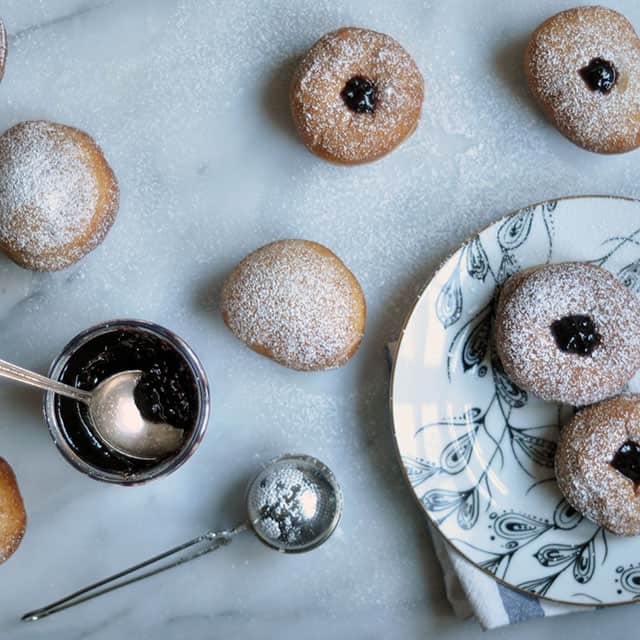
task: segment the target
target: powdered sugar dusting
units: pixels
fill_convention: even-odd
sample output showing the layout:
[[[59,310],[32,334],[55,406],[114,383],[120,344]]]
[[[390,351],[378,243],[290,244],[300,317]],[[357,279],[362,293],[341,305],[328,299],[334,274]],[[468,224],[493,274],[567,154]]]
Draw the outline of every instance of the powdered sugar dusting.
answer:
[[[551,115],[562,132],[579,145],[590,150],[606,153],[632,150],[640,141],[640,40],[626,18],[615,11],[602,7],[581,7],[560,13],[541,25],[533,35],[527,51],[527,70],[532,91]],[[589,88],[579,71],[596,58],[601,58],[614,64],[619,78],[610,93],[604,94]]]
[[[640,495],[636,492],[633,482],[611,466],[611,462],[619,448],[628,440],[640,442],[640,396],[635,394],[625,394],[611,400],[589,407],[578,413],[561,431],[556,458],[556,473],[559,487],[567,500],[575,509],[590,519],[621,535],[640,535]]]
[[[413,131],[419,118],[423,96],[423,79],[413,59],[395,40],[387,35],[364,29],[347,28],[330,33],[320,39],[302,59],[295,76],[292,91],[292,104],[295,121],[309,147],[335,161],[351,163],[371,160],[389,151]],[[355,76],[363,76],[373,81],[377,91],[377,101],[373,113],[356,113],[349,109],[340,95],[347,81]]]
[[[364,300],[361,289],[353,276],[337,258],[319,245],[301,240],[285,240],[269,244],[251,254],[241,262],[228,279],[223,289],[221,306],[225,320],[230,328],[241,340],[260,352],[264,352],[278,362],[295,369],[312,370],[331,368],[343,364],[359,344],[364,327]]]
[[[22,501],[13,471],[9,465],[4,459],[0,458],[0,564],[9,558],[17,548],[24,534],[26,518]]]
[[[625,286],[606,270],[590,263],[557,263],[523,271],[509,279],[500,295],[496,325],[496,345],[506,372],[519,385],[546,400],[562,402],[580,406],[601,400],[619,391],[628,381],[640,366],[640,302]],[[591,316],[602,339],[590,356],[564,352],[557,347],[550,327],[553,322],[566,316],[582,314]]]
[[[0,564],[6,561],[13,553],[21,541],[23,534],[22,529],[18,532],[13,531],[13,518],[7,513],[0,511]]]
[[[55,253],[62,252],[76,239],[87,233],[96,212],[98,193],[96,178],[85,150],[58,125],[43,121],[31,121],[15,126],[0,137],[0,243],[11,252],[26,254],[36,267],[44,260],[47,269],[56,264]],[[67,262],[67,256],[63,256],[60,263]]]

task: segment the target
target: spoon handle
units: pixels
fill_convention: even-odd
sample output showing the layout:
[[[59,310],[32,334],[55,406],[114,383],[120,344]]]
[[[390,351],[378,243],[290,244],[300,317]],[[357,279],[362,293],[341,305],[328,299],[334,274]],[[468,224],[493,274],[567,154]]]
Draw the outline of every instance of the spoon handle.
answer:
[[[21,617],[21,621],[36,621],[53,614],[104,594],[180,565],[217,549],[229,543],[236,534],[245,530],[249,527],[248,523],[243,523],[231,529],[219,532],[208,532],[110,576],[87,586],[41,608],[28,612]],[[143,573],[112,584],[110,584],[135,572],[150,566],[170,556],[202,543],[206,546],[191,553],[180,557],[166,564]]]
[[[61,395],[84,403],[88,403],[91,397],[91,393],[51,379],[8,362],[0,359],[0,377],[3,377]]]

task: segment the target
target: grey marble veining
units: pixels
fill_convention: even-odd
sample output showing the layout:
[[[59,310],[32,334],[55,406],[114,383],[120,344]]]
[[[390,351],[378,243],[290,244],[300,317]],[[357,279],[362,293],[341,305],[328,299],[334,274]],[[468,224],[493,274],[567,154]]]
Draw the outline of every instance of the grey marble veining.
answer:
[[[89,324],[118,316],[141,317],[162,323],[185,337],[202,358],[212,383],[213,408],[209,431],[197,455],[175,475],[145,487],[129,489],[98,484],[75,472],[55,451],[43,423],[38,394],[0,383],[0,454],[14,465],[30,516],[27,534],[16,556],[0,568],[0,638],[107,639],[129,633],[135,638],[336,637],[472,638],[480,634],[477,624],[455,620],[442,594],[443,585],[423,521],[399,470],[389,430],[383,345],[397,333],[416,295],[438,264],[465,236],[514,208],[560,195],[603,193],[640,197],[639,155],[600,158],[573,147],[546,122],[529,97],[520,66],[526,36],[541,20],[572,3],[547,0],[525,4],[507,0],[377,3],[368,0],[287,2],[130,0],[4,0],[0,10],[10,32],[8,66],[0,90],[0,129],[27,118],[47,118],[84,128],[99,141],[118,176],[123,196],[118,220],[103,246],[74,268],[55,274],[31,274],[0,257],[0,356],[43,371],[69,338]],[[217,292],[228,270],[249,251],[273,239],[294,236],[321,241],[340,255],[362,282],[369,307],[367,333],[358,356],[340,371],[304,375],[284,369],[243,348],[224,328],[217,314]],[[287,91],[295,57],[324,32],[351,23],[395,35],[413,55],[426,77],[426,98],[421,126],[411,140],[393,154],[371,166],[339,168],[315,159],[297,141],[288,116]],[[17,621],[20,613],[212,527],[226,527],[241,519],[244,485],[258,464],[284,451],[306,451],[329,463],[342,482],[347,506],[335,537],[312,554],[287,557],[270,552],[249,535],[188,566],[29,626]],[[628,607],[535,622],[491,634],[496,638],[536,638],[542,633],[585,638],[618,637],[633,624],[638,611]],[[640,27],[640,6],[630,0],[611,3]]]

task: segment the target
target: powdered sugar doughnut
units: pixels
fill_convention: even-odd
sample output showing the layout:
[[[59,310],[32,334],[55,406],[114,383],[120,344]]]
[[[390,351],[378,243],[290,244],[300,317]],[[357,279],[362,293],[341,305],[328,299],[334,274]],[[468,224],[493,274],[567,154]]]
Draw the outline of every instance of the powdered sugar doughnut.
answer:
[[[4,24],[2,20],[0,20],[0,81],[3,78],[8,48],[7,45],[7,39],[6,30]]]
[[[618,153],[632,150],[640,145],[640,40],[629,21],[618,12],[600,6],[587,6],[564,11],[550,18],[536,29],[531,38],[525,53],[525,70],[531,90],[545,112],[561,132],[576,144],[588,150],[603,153]]]
[[[291,92],[291,105],[294,122],[306,146],[314,153],[328,160],[343,164],[353,164],[367,162],[380,158],[396,147],[414,131],[419,120],[424,92],[423,78],[411,56],[391,36],[361,28],[343,28],[327,34],[317,41],[302,58],[294,76]]]
[[[70,266],[99,245],[114,222],[118,208],[119,192],[115,176],[96,143],[85,133],[72,127],[45,121],[28,121],[17,124],[0,136],[0,246],[19,266],[38,271],[58,270]]]
[[[640,535],[640,398],[638,394],[625,394],[586,408],[575,415],[561,431],[555,461],[556,476],[559,488],[570,505],[585,516],[616,534],[627,536]]]
[[[366,308],[363,292],[355,277],[338,257],[325,247],[317,243],[303,240],[280,240],[267,245],[250,254],[231,273],[222,289],[221,304],[223,319],[232,332],[250,348],[290,368],[309,371],[327,369],[341,366],[355,353],[361,341],[365,326]]]
[[[24,534],[26,525],[26,516],[23,503],[14,474],[10,466],[4,459],[0,458],[0,564],[7,560],[15,551],[18,547]]]
[[[518,385],[545,400],[566,403],[579,406],[599,401],[620,391],[640,366],[640,300],[607,270],[590,263],[567,262],[535,267],[515,274],[504,285],[499,297],[496,316],[496,347],[506,374]]]

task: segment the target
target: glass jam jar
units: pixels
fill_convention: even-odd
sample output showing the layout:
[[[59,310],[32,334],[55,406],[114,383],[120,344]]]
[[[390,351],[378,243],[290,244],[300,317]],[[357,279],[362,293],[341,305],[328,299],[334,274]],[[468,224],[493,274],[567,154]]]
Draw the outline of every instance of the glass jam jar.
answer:
[[[49,373],[50,377],[70,385],[90,390],[104,379],[120,371],[139,369],[149,376],[154,386],[148,410],[159,410],[170,415],[171,425],[185,430],[182,444],[175,452],[164,458],[153,460],[141,460],[124,455],[112,449],[93,433],[86,406],[48,391],[44,397],[44,412],[50,433],[56,446],[66,460],[80,471],[97,480],[125,485],[142,484],[169,474],[186,462],[196,450],[206,431],[210,408],[210,397],[208,381],[201,362],[186,342],[167,329],[150,322],[135,320],[113,320],[89,328],[71,340],[52,364]]]

